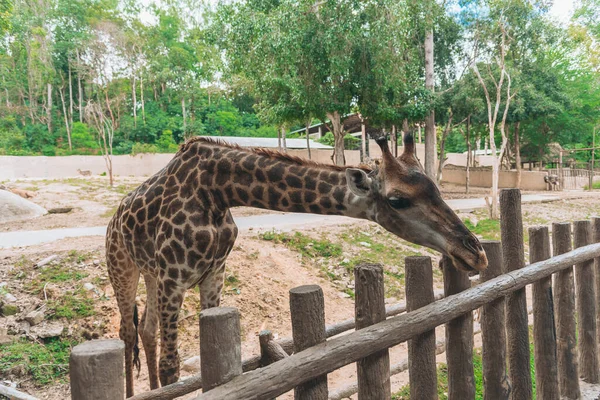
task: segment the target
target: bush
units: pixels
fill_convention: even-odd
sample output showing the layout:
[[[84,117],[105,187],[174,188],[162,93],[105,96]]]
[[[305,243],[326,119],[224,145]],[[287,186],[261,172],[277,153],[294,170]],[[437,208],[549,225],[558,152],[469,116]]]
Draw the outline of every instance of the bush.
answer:
[[[71,135],[72,147],[78,149],[96,149],[99,147],[97,142],[91,133],[87,124],[79,122],[74,122],[72,128]]]
[[[28,153],[25,136],[17,126],[15,118],[11,116],[0,118],[0,154],[11,155],[22,155],[18,153],[24,152]]]
[[[156,143],[159,152],[164,153],[173,153],[178,150],[178,146],[175,142],[173,138],[173,134],[171,130],[164,130],[159,138]]]
[[[138,154],[143,154],[148,153],[152,154],[157,153],[159,152],[157,146],[153,144],[143,143],[136,142],[132,147],[131,154],[132,155],[134,156]]]

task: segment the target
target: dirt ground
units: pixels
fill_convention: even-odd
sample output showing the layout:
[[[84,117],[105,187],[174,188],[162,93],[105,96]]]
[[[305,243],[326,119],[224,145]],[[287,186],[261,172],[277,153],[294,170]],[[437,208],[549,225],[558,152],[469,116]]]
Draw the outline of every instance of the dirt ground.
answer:
[[[305,228],[300,233],[309,240],[331,243],[340,246],[340,253],[332,257],[312,256],[304,252],[311,244],[301,248],[249,232],[240,236],[228,260],[226,283],[221,304],[240,309],[242,332],[242,354],[244,359],[259,353],[258,334],[263,329],[271,330],[276,338],[291,337],[288,293],[291,288],[306,284],[319,284],[324,292],[326,321],[331,324],[354,316],[353,279],[348,266],[361,257],[376,257],[375,261],[383,263],[387,272],[385,283],[396,290],[386,290],[387,303],[395,303],[403,299],[403,256],[423,253],[434,257],[435,283],[437,289],[442,289],[436,254],[395,239],[374,224],[360,221],[351,225]],[[67,293],[78,293],[83,299],[91,300],[93,315],[71,318],[57,316],[48,311],[47,318],[65,325],[63,336],[78,341],[94,338],[118,338],[119,314],[105,267],[104,240],[101,236],[66,239],[42,245],[12,249],[0,249],[0,284],[4,283],[1,289],[16,296],[20,311],[14,316],[0,318],[0,335],[32,339],[22,319],[29,311],[57,302]],[[10,182],[11,186],[33,191],[37,194],[33,201],[46,208],[59,207],[74,207],[69,214],[52,214],[33,220],[0,225],[0,232],[106,225],[120,198],[140,183],[141,179],[119,178],[114,188],[109,188],[104,178],[84,178],[68,180]],[[528,226],[590,218],[600,214],[600,196],[570,195],[567,199],[551,203],[523,205],[524,226]],[[179,351],[182,362],[199,353],[198,323],[199,297],[197,291],[190,290],[185,299],[179,326]],[[22,390],[43,399],[55,400],[69,398],[67,378],[62,374],[43,386],[20,369],[0,370],[0,378],[18,383]],[[330,392],[356,381],[356,372],[354,364],[329,374]],[[481,197],[488,192],[478,188],[467,197],[459,188],[444,187],[445,198]],[[136,394],[149,389],[143,350],[141,375],[135,381]],[[397,363],[407,357],[406,343],[391,349],[391,364]],[[392,377],[392,390],[397,391],[409,381],[407,372]],[[234,217],[273,212],[254,209],[234,209]],[[460,216],[475,223],[486,218],[483,210]],[[36,268],[34,264],[51,255],[59,257],[45,267]],[[139,289],[138,305],[143,309],[145,300],[145,290],[142,279]],[[482,237],[493,238],[496,232],[491,230],[479,232]],[[44,268],[60,270],[61,276],[45,274]],[[81,289],[85,283],[93,284],[93,290]],[[443,337],[443,326],[436,331],[438,338]],[[377,245],[386,250],[376,254]],[[288,399],[293,397],[289,393],[279,398]],[[444,354],[438,356],[439,363],[444,361]],[[196,394],[189,394],[185,399],[194,398]],[[184,371],[181,376],[192,375]]]

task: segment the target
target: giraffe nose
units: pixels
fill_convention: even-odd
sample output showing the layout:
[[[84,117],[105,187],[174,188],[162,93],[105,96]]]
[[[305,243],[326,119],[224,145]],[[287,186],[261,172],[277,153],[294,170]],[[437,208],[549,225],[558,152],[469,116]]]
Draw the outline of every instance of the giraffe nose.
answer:
[[[478,239],[471,235],[470,235],[465,238],[464,238],[462,242],[465,247],[472,252],[476,254],[481,252],[483,249]]]

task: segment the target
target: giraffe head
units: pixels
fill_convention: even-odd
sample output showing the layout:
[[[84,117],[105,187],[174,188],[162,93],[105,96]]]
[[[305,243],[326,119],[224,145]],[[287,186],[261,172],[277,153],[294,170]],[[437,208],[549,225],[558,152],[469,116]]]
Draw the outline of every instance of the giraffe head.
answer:
[[[376,140],[382,151],[382,161],[380,166],[370,174],[360,169],[350,168],[345,171],[349,188],[358,198],[369,199],[368,203],[375,221],[391,232],[410,242],[432,248],[451,258],[455,267],[464,271],[483,270],[487,267],[487,257],[479,241],[466,227],[454,212],[444,201],[436,185],[425,173],[415,154],[415,145],[411,135],[406,135],[404,141],[404,153],[396,158],[391,154],[385,135]]]

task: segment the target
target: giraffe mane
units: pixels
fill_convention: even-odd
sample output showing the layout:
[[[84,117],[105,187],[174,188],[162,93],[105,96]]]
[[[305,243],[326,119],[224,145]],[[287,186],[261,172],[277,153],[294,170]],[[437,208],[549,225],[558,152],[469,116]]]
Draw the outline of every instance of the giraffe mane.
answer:
[[[361,164],[358,166],[340,166],[322,163],[295,156],[276,150],[258,147],[256,148],[249,148],[241,147],[240,145],[228,143],[221,139],[206,137],[201,137],[197,136],[189,139],[181,145],[176,155],[180,155],[191,147],[192,144],[199,142],[250,152],[273,159],[282,161],[286,161],[296,165],[328,169],[336,171],[344,171],[349,168],[358,168],[363,170],[368,173],[373,171],[371,167],[365,164]]]

